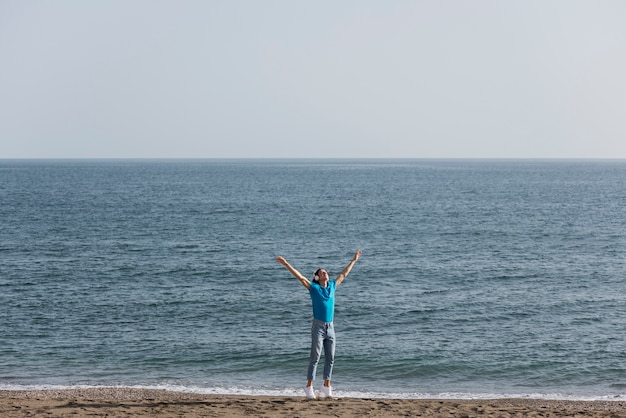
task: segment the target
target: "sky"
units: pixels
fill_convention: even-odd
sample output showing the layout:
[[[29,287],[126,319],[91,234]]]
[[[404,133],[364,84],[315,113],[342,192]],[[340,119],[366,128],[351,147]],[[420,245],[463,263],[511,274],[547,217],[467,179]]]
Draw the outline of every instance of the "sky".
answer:
[[[359,0],[355,1],[231,0],[165,1],[153,0],[0,0],[0,158],[626,158],[626,0],[472,0]]]

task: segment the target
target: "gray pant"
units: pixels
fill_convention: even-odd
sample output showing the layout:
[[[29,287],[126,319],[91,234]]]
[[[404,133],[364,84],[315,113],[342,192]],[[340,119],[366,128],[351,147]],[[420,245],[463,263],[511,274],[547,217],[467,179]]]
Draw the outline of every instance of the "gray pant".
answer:
[[[321,355],[322,347],[324,348],[324,371],[323,376],[324,380],[331,380],[335,351],[335,334],[334,327],[332,322],[329,323],[314,319],[312,324],[311,333],[312,340],[311,344],[310,361],[308,369],[307,378],[309,380],[314,380],[318,363]]]

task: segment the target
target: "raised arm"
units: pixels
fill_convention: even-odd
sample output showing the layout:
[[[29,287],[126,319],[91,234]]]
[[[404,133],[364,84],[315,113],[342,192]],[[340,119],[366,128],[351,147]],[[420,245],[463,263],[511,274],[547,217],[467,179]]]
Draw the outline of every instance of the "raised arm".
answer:
[[[342,271],[337,277],[336,280],[336,286],[339,286],[349,273],[356,262],[360,257],[362,253],[359,249],[355,254],[351,261]]]
[[[287,268],[291,273],[293,275],[297,278],[304,287],[308,290],[310,289],[310,281],[297,270],[293,267],[281,256],[277,256],[275,260]]]

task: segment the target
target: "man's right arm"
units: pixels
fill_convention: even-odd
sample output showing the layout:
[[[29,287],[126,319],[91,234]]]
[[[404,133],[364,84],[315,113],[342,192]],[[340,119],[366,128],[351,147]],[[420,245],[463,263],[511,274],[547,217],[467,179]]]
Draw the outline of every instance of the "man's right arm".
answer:
[[[281,256],[277,256],[275,260],[284,266],[289,270],[291,274],[295,276],[306,289],[309,290],[310,288],[310,281],[305,277],[297,270],[293,267]]]

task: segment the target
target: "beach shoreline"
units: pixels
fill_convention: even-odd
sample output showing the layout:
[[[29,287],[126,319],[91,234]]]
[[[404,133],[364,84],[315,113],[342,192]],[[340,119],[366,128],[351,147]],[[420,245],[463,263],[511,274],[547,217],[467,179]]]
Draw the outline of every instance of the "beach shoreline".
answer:
[[[330,399],[308,400],[303,397],[288,396],[208,395],[151,389],[121,388],[100,387],[56,390],[0,390],[0,417],[46,416],[51,417],[79,416],[140,417],[156,416],[161,417],[248,417],[252,416],[271,417],[303,417],[326,416],[353,417],[371,416],[386,417],[415,416],[437,417],[441,416],[470,417],[512,417],[516,416],[583,417],[626,417],[626,401],[590,401],[523,399],[483,399],[479,400],[356,398],[341,397]]]

